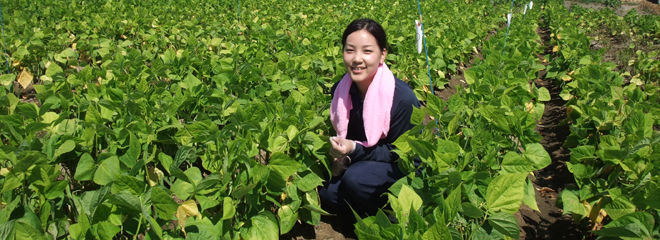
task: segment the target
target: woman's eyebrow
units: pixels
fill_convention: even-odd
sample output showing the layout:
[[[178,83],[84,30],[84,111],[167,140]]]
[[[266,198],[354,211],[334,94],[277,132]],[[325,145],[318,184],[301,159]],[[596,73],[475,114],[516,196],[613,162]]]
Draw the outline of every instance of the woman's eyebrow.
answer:
[[[374,47],[373,46],[373,45],[363,45],[362,48]],[[351,44],[346,44],[346,47],[351,47],[355,48],[355,46]]]

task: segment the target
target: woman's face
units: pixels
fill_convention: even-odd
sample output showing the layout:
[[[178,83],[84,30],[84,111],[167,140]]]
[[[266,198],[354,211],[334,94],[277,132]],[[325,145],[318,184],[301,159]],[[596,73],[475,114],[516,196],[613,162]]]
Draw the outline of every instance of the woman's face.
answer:
[[[345,66],[352,80],[356,83],[363,86],[369,86],[380,64],[384,62],[386,54],[386,50],[381,50],[378,45],[376,38],[366,30],[359,30],[352,33],[347,37],[343,52],[343,58]]]

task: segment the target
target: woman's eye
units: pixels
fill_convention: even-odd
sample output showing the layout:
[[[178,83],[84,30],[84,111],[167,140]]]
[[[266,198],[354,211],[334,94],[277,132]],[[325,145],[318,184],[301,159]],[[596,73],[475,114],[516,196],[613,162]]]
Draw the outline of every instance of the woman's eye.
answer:
[[[373,51],[369,50],[365,50],[365,53],[371,53]]]
[[[344,51],[349,53],[354,51],[351,49],[347,49]]]

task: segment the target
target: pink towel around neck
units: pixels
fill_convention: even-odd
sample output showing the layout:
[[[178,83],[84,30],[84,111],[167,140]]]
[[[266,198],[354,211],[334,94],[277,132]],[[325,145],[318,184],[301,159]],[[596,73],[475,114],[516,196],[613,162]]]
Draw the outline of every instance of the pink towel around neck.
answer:
[[[393,98],[395,87],[395,80],[393,74],[389,69],[386,64],[381,64],[377,70],[373,80],[368,89],[363,104],[363,116],[364,128],[367,141],[359,143],[367,147],[374,146],[382,138],[386,137],[389,131],[390,123],[390,114],[393,102]],[[339,137],[346,138],[352,103],[349,91],[353,82],[348,72],[342,79],[337,86],[331,104],[330,115],[332,124]]]

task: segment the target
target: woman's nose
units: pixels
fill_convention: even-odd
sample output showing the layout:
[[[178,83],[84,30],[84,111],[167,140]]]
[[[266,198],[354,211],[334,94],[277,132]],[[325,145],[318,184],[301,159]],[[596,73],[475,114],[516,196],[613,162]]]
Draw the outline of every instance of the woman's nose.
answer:
[[[363,57],[361,53],[360,52],[356,52],[353,57],[352,61],[355,63],[362,63],[363,59]]]

